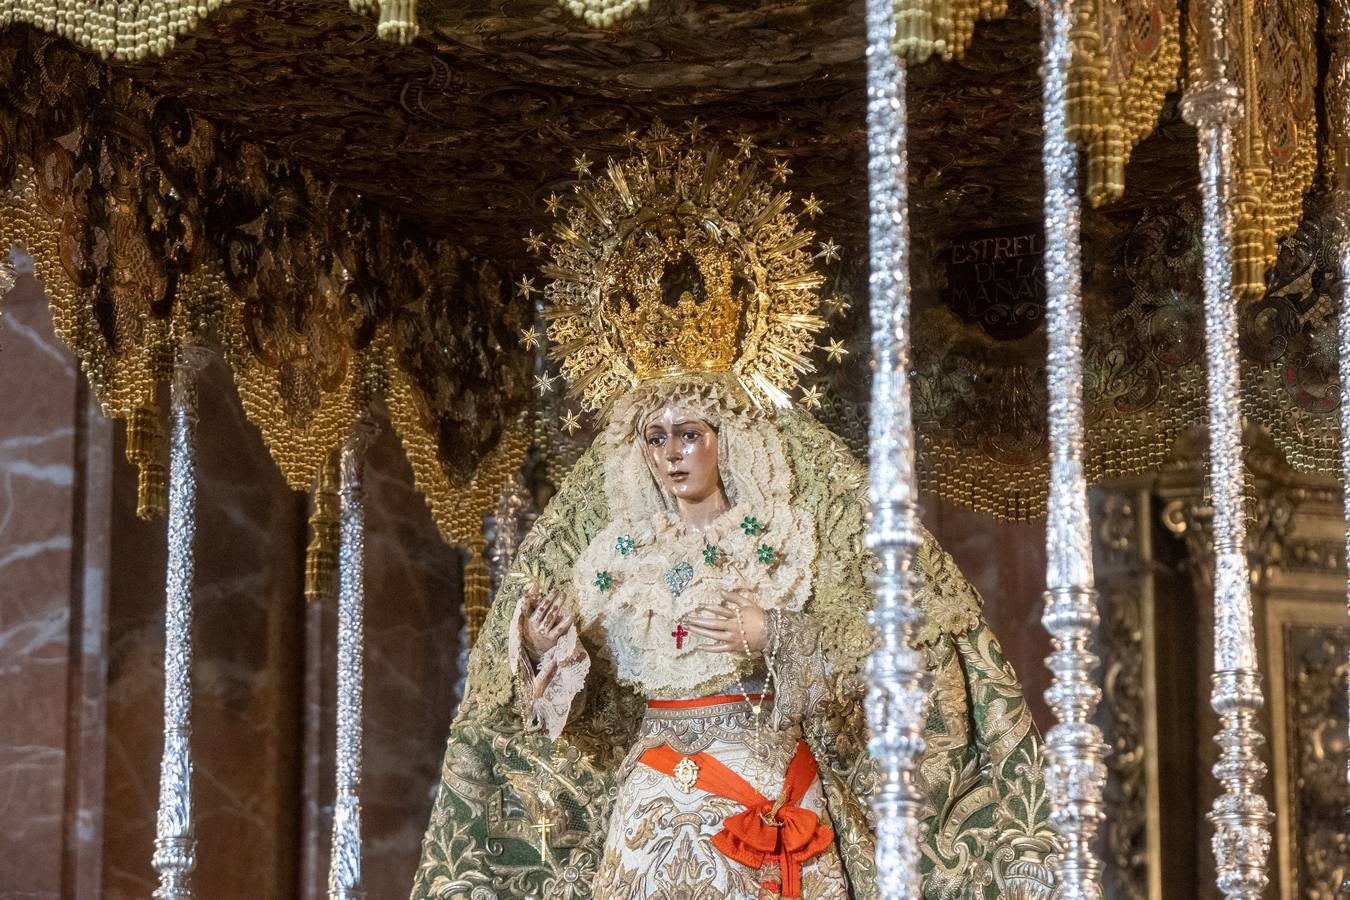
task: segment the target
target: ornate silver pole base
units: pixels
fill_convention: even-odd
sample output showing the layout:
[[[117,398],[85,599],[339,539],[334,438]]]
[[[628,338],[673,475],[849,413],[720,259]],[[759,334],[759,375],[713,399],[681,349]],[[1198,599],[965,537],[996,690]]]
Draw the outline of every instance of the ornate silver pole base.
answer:
[[[1099,620],[1091,554],[1091,534],[1083,460],[1084,453],[1080,209],[1077,185],[1077,148],[1068,136],[1068,74],[1071,61],[1070,30],[1073,22],[1071,0],[1041,0],[1043,71],[1043,164],[1045,180],[1044,212],[1046,237],[1048,418],[1051,464],[1047,518],[1047,593],[1043,619],[1054,649],[1046,661],[1054,680],[1045,695],[1058,721],[1047,733],[1045,779],[1050,806],[1050,823],[1060,837],[1061,851],[1054,896],[1063,900],[1100,900],[1102,866],[1094,842],[1104,815],[1103,796],[1107,775],[1105,760],[1107,749],[1100,728],[1092,722],[1102,693],[1092,676],[1100,661],[1091,648]]]
[[[191,639],[196,511],[196,426],[198,418],[195,377],[206,361],[205,349],[186,345],[179,350],[171,387],[171,417],[165,629],[164,749],[161,762],[155,850],[151,862],[160,879],[153,896],[162,900],[191,900],[190,875],[195,866],[195,840],[192,822],[190,736],[192,643]]]
[[[1052,636],[1053,651],[1046,661],[1054,680],[1045,695],[1059,722],[1047,731],[1045,781],[1051,809],[1048,820],[1061,839],[1061,857],[1056,872],[1055,897],[1064,900],[1101,900],[1103,867],[1095,848],[1096,835],[1105,815],[1103,796],[1107,773],[1105,762],[1107,748],[1100,728],[1091,722],[1102,693],[1091,678],[1100,661],[1090,646],[1099,621],[1096,591],[1076,584],[1047,591],[1044,624]]]
[[[1264,740],[1258,729],[1258,717],[1263,701],[1260,674],[1252,670],[1218,671],[1213,678],[1212,706],[1220,717],[1220,730],[1216,738],[1221,750],[1220,758],[1212,770],[1226,790],[1215,801],[1208,817],[1217,829],[1211,843],[1216,858],[1217,884],[1224,897],[1258,900],[1263,896],[1268,880],[1267,862],[1271,841],[1269,825],[1273,818],[1260,788],[1267,768],[1258,755]]]
[[[904,104],[906,71],[894,51],[895,28],[893,0],[866,0],[867,44],[870,243],[870,302],[874,364],[870,442],[870,493],[872,520],[867,541],[881,564],[875,581],[876,607],[872,617],[880,641],[867,666],[870,749],[880,768],[880,785],[872,801],[877,815],[877,867],[880,896],[886,900],[917,900],[921,897],[919,816],[921,805],[914,774],[924,747],[922,732],[926,699],[924,659],[911,645],[923,613],[915,606],[912,561],[921,541],[916,515],[914,452],[909,376],[909,313],[906,128]]]
[[[1203,209],[1205,315],[1211,469],[1210,480],[1214,512],[1215,574],[1215,673],[1211,702],[1221,721],[1217,742],[1222,753],[1213,770],[1223,789],[1208,815],[1215,828],[1212,845],[1216,860],[1218,888],[1229,900],[1260,900],[1267,885],[1271,814],[1260,789],[1266,768],[1257,755],[1264,740],[1257,725],[1262,696],[1255,649],[1243,510],[1242,418],[1239,390],[1237,301],[1232,284],[1232,127],[1240,107],[1238,90],[1227,77],[1223,55],[1214,59],[1215,76],[1182,99],[1183,115],[1198,128]],[[1226,11],[1222,2],[1209,3],[1210,34],[1226,35]]]
[[[363,896],[361,862],[361,814],[359,794],[361,776],[363,725],[363,636],[364,516],[363,469],[365,451],[373,435],[373,427],[364,419],[355,424],[341,452],[339,577],[337,641],[336,791],[328,893],[331,900],[355,900]]]

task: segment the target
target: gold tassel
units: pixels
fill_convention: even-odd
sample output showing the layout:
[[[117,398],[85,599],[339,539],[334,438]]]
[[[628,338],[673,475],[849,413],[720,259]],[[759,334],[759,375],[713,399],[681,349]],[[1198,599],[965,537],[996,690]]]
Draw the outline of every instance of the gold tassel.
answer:
[[[306,552],[304,593],[307,601],[316,602],[334,595],[336,587],[338,546],[340,539],[339,505],[337,489],[338,474],[335,460],[331,455],[321,469],[314,495],[314,507],[309,521],[311,536]]]
[[[1269,174],[1268,170],[1252,168],[1239,176],[1240,180],[1233,197],[1234,219],[1232,251],[1233,255],[1233,288],[1241,298],[1258,301],[1265,293],[1265,273],[1267,266],[1275,261],[1272,244],[1274,231],[1269,214],[1270,206],[1266,190]]]
[[[137,518],[148,521],[165,516],[167,511],[167,472],[164,457],[166,448],[157,405],[152,402],[136,407],[126,421],[126,458],[138,468]]]
[[[480,630],[488,615],[490,591],[490,574],[485,556],[487,547],[486,541],[481,538],[468,546],[468,556],[463,572],[463,606],[470,647],[475,643]]]

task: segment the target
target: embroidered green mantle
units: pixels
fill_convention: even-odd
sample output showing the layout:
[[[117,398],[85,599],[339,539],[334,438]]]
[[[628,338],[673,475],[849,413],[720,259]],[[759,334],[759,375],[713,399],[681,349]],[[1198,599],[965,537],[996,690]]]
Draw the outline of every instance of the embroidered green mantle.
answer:
[[[616,788],[615,772],[643,715],[643,698],[620,686],[595,651],[583,706],[557,741],[525,728],[507,655],[508,626],[525,584],[566,585],[578,555],[608,522],[603,463],[594,447],[575,467],[525,540],[470,659],[466,697],[450,732],[442,774],[411,896],[415,900],[506,900],[510,898],[589,898]],[[949,557],[927,534],[917,560],[926,623],[920,635],[932,677],[919,782],[925,793],[922,872],[927,900],[983,900],[1050,897],[1049,859],[1055,847],[1042,780],[1040,742],[1015,675],[980,613],[980,598]],[[828,659],[833,702],[803,727],[816,755],[852,897],[877,896],[868,798],[874,784],[874,764],[867,753],[861,670],[872,640],[865,616],[871,600],[865,583],[873,563],[865,548],[866,473],[838,439],[805,414],[789,411],[773,416],[793,471],[793,503],[810,510],[816,522],[818,550],[808,611],[830,625],[813,633],[814,647],[799,649]]]

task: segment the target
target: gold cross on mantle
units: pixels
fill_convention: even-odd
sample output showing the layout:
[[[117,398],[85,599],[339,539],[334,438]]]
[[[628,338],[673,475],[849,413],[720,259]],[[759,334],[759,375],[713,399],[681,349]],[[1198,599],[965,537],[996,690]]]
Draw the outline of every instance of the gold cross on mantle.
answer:
[[[531,827],[539,833],[539,851],[542,862],[547,860],[548,844],[549,833],[554,826],[550,818],[547,818],[548,813],[546,810],[543,814],[545,817]]]

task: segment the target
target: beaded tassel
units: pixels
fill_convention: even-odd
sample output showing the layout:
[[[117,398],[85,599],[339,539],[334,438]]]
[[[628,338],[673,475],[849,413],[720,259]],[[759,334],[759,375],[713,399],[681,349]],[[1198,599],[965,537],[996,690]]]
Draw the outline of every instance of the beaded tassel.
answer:
[[[336,582],[339,535],[339,523],[336,467],[331,459],[321,469],[314,495],[314,509],[309,521],[311,538],[306,550],[305,581],[304,593],[307,601],[315,602],[333,595]]]
[[[151,402],[136,408],[126,422],[126,459],[138,467],[137,508],[136,514],[139,519],[146,521],[163,517],[167,508],[167,494],[164,434],[159,421],[158,407]]]
[[[379,0],[379,22],[377,30],[379,38],[402,44],[409,44],[418,34],[416,7],[416,0]]]

